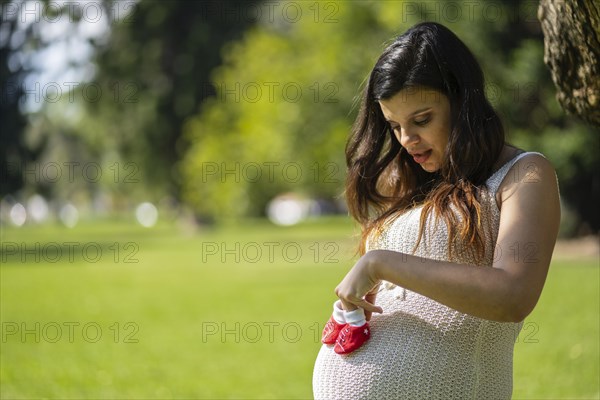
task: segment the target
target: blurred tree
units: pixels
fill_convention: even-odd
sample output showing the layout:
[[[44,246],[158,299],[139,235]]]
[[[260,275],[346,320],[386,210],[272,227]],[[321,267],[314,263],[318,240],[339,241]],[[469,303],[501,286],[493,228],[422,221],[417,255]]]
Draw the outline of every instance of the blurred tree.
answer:
[[[81,129],[74,123],[81,115],[81,103],[73,102],[73,94],[82,92],[81,88],[75,88],[79,76],[86,74],[82,65],[90,61],[86,57],[92,46],[85,46],[85,36],[80,32],[86,28],[97,28],[102,22],[95,18],[99,15],[111,15],[110,2],[102,0],[94,3],[58,3],[47,0],[37,1],[0,1],[2,23],[0,30],[0,63],[2,86],[0,133],[2,144],[0,151],[0,195],[13,194],[20,200],[35,192],[67,201],[82,185],[74,184],[74,164],[81,165],[81,161],[93,162],[97,153],[93,143],[82,140]],[[86,6],[93,6],[91,17],[84,17]]]
[[[199,213],[220,218],[263,214],[268,201],[281,192],[296,191],[319,197],[333,198],[339,195],[343,183],[345,166],[343,148],[352,121],[353,101],[359,91],[359,86],[382,46],[381,39],[389,35],[377,19],[378,8],[363,2],[283,2],[273,6],[273,20],[263,17],[260,24],[246,32],[242,41],[225,48],[225,64],[214,71],[213,80],[218,94],[204,104],[200,114],[187,125],[186,133],[192,144],[183,163],[186,199],[194,205]]]
[[[89,103],[80,129],[85,135],[94,139],[95,144],[110,159],[109,163],[120,162],[121,166],[128,165],[138,171],[144,187],[155,193],[167,193],[178,198],[180,181],[175,165],[186,146],[180,135],[185,120],[196,112],[197,106],[207,97],[215,93],[209,79],[209,72],[221,62],[220,48],[229,41],[240,37],[242,32],[255,22],[246,2],[235,0],[223,1],[146,0],[136,3],[131,16],[112,25],[109,39],[102,43],[96,43],[98,51],[96,56],[97,70],[93,83],[109,92],[97,101]]]
[[[21,198],[35,191],[64,202],[78,197],[83,205],[108,192],[120,195],[115,201],[145,197],[151,193],[158,197],[166,193],[179,197],[179,180],[174,166],[186,144],[180,140],[181,125],[203,99],[215,92],[208,78],[210,70],[220,63],[220,49],[224,43],[240,36],[242,31],[256,21],[251,12],[256,5],[238,1],[129,1],[103,0],[93,3],[24,2],[1,0],[2,24],[0,31],[0,63],[2,87],[0,130],[2,144],[0,152],[0,195],[19,192]],[[48,83],[62,90],[54,101],[45,99],[54,95],[39,88],[40,73],[49,50],[61,42],[72,44],[83,39],[93,50],[96,69],[87,64],[84,74],[65,76]],[[39,172],[48,165],[57,165],[62,178],[50,182]],[[36,97],[34,110],[28,109],[24,88]],[[78,26],[87,9],[89,13],[86,26]],[[86,29],[101,32],[91,35],[83,33]],[[74,47],[72,51],[81,54],[82,47]],[[82,66],[68,64],[73,67],[81,72]],[[74,180],[67,176],[74,172]]]
[[[594,125],[600,126],[600,3],[581,0],[572,2],[560,0],[541,0],[539,7],[539,17],[545,38],[545,52],[544,59],[552,74],[552,78],[558,90],[557,97],[559,102],[566,111],[576,115]]]
[[[23,62],[24,57],[18,55],[19,50],[24,47],[34,48],[39,46],[39,39],[35,34],[33,26],[19,27],[19,16],[16,5],[9,0],[0,0],[0,13],[2,20],[0,31],[0,136],[0,196],[16,192],[24,186],[22,167],[39,156],[44,147],[43,142],[33,146],[26,142],[23,133],[27,120],[21,111],[20,104],[24,95],[23,84],[25,77],[30,71],[31,67]]]

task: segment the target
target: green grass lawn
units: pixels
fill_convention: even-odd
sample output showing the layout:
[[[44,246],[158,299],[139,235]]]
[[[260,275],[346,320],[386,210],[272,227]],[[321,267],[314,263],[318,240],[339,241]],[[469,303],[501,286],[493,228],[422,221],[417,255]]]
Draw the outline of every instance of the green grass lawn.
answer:
[[[294,227],[275,227],[262,221],[188,233],[169,223],[149,229],[118,221],[84,222],[72,230],[53,225],[41,227],[3,228],[0,276],[0,319],[3,327],[0,348],[0,399],[48,398],[53,399],[274,398],[311,398],[311,370],[320,345],[320,331],[330,312],[334,288],[354,260],[352,235],[356,232],[349,220],[337,218],[305,223]],[[514,399],[598,398],[600,394],[599,348],[600,282],[598,259],[554,261],[544,292],[536,309],[527,319],[515,349]]]

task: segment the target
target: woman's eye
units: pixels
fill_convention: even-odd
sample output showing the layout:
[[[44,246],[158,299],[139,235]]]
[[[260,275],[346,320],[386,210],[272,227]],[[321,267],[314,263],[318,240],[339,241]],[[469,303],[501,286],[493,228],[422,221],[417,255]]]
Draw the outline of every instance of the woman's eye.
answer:
[[[419,120],[415,120],[414,123],[419,126],[423,126],[427,124],[430,120],[430,117],[426,117],[426,118]]]

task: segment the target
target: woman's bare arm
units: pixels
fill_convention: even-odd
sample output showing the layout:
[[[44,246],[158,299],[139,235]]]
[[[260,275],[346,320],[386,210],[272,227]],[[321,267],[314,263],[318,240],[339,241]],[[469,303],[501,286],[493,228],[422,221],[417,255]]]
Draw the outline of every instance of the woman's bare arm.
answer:
[[[380,308],[367,303],[362,297],[381,280],[386,280],[426,296],[461,312],[487,319],[499,321],[521,321],[532,311],[541,293],[547,274],[558,231],[560,216],[559,196],[555,172],[550,163],[541,156],[531,155],[522,158],[513,167],[502,184],[499,192],[501,208],[500,223],[493,268],[477,267],[449,262],[442,262],[386,250],[373,250],[363,256],[336,289],[336,293],[344,303],[362,307],[369,311],[381,312]]]

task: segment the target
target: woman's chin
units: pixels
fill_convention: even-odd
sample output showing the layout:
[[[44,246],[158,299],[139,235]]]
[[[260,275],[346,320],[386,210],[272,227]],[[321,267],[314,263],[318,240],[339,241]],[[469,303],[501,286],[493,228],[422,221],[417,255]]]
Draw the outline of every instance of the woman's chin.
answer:
[[[440,169],[438,164],[436,163],[424,163],[420,166],[427,172],[432,173],[436,172]]]

